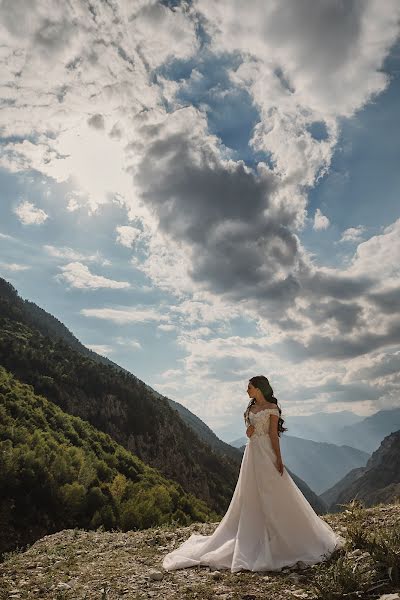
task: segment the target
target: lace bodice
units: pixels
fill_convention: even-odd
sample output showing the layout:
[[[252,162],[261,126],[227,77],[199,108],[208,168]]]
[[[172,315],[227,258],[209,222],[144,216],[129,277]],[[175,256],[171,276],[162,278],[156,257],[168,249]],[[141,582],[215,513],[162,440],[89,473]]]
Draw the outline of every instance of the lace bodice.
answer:
[[[266,408],[255,413],[250,410],[249,413],[249,417],[250,423],[255,426],[255,430],[251,437],[269,434],[269,420],[270,414],[275,414],[273,415],[279,416],[279,410],[276,408]]]

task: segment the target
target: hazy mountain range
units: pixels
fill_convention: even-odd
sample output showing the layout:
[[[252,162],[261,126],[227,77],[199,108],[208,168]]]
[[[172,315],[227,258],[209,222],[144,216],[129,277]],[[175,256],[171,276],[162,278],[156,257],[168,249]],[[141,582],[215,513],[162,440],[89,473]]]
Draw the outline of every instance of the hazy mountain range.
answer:
[[[382,503],[389,503],[400,502],[400,430],[385,437],[380,446],[372,455],[365,466],[351,471],[331,488],[320,496],[326,502],[330,512],[340,511],[340,503],[345,503],[354,498],[361,499],[366,507]]]

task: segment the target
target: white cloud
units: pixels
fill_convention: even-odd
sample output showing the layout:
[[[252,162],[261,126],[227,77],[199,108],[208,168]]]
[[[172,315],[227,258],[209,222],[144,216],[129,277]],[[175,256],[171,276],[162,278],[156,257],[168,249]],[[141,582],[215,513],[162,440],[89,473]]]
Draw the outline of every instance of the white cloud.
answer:
[[[314,220],[313,229],[316,230],[324,230],[328,228],[330,224],[329,218],[322,214],[321,209],[317,208],[315,213]]]
[[[58,258],[64,259],[70,261],[80,261],[97,262],[104,266],[110,265],[112,262],[104,258],[98,250],[95,254],[89,255],[85,254],[68,247],[57,247],[50,245],[44,245],[43,248],[49,255]]]
[[[140,229],[130,226],[116,226],[117,238],[116,242],[130,249],[133,245],[133,242],[140,237],[142,233]]]
[[[392,283],[400,278],[400,219],[397,219],[395,222],[384,228],[381,234],[375,235],[358,245],[350,265],[347,272],[352,275],[367,274],[375,278],[379,282],[390,279]]]
[[[79,262],[71,262],[64,266],[59,267],[62,273],[55,276],[56,280],[65,282],[69,284],[71,288],[94,290],[102,288],[115,289],[125,289],[131,287],[129,282],[121,281],[115,281],[99,275],[92,274],[87,266]]]
[[[0,262],[0,267],[6,270],[16,272],[31,269],[31,266],[18,264],[16,263],[8,263]]]
[[[113,339],[119,345],[137,349],[142,349],[141,343],[137,340],[132,339],[130,338],[126,338],[119,336]]]
[[[81,309],[80,313],[85,316],[111,321],[118,324],[136,323],[153,322],[169,322],[169,317],[160,313],[157,309],[147,308],[127,307],[125,308],[105,308]]]
[[[45,211],[36,207],[32,202],[28,201],[22,201],[14,208],[14,212],[17,216],[22,224],[27,225],[36,224],[34,225],[39,225],[44,223],[48,217]]]
[[[143,5],[134,18],[130,20],[128,34],[135,42],[143,53],[150,67],[154,69],[171,58],[184,60],[189,58],[198,50],[199,46],[195,30],[195,23],[186,16],[184,5],[176,7],[173,11],[158,2],[150,1]]]
[[[67,207],[66,207],[69,212],[73,212],[77,210],[80,206],[76,199],[72,198],[68,201]]]
[[[343,233],[339,242],[360,242],[364,233],[366,230],[365,226],[360,225],[359,226],[346,229]]]
[[[170,324],[162,324],[158,325],[158,327],[159,330],[168,332],[170,331],[174,331],[178,328],[174,325]]]

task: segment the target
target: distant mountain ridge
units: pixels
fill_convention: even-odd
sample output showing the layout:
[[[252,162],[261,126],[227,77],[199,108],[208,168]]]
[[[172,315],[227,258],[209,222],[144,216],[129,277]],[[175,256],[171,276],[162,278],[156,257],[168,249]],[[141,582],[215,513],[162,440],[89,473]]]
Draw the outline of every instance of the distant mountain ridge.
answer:
[[[371,453],[378,449],[383,439],[391,433],[398,431],[400,428],[400,408],[392,408],[378,411],[374,414],[363,419],[361,422],[350,425],[345,425],[339,433],[339,438],[343,444],[349,444],[361,450]]]
[[[377,450],[372,454],[365,467],[353,470],[344,478],[320,496],[324,501],[329,502],[329,511],[334,512],[341,510],[339,504],[343,504],[355,498],[361,499],[366,507],[381,503],[387,503],[400,502],[400,430],[386,436]]]
[[[364,416],[356,414],[349,410],[343,410],[334,412],[317,412],[311,415],[298,415],[294,416],[288,415],[284,415],[289,435],[313,441],[325,442],[339,444],[340,440],[337,437],[337,432],[341,430],[344,425],[352,425],[364,420]]]

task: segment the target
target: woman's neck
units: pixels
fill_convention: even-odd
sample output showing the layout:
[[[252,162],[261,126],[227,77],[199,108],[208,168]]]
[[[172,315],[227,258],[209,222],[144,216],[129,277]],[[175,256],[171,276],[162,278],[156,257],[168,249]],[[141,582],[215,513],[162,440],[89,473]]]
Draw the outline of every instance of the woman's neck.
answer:
[[[260,401],[261,400],[255,399],[255,403],[259,405],[271,404],[269,403],[271,402],[269,402],[264,399]]]

